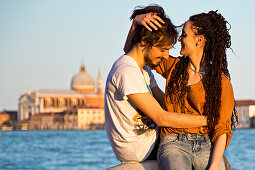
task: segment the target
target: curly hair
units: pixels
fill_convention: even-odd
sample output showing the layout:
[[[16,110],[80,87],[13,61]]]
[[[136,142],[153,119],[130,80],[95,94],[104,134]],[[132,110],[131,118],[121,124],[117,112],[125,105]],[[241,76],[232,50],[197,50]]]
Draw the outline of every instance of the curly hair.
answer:
[[[205,74],[202,80],[203,86],[205,90],[205,103],[203,107],[203,110],[207,117],[208,125],[211,132],[215,126],[218,122],[219,118],[219,110],[221,105],[222,85],[222,73],[230,79],[230,75],[228,69],[228,65],[226,55],[226,49],[231,47],[231,38],[227,24],[229,24],[221,14],[217,13],[217,11],[211,11],[207,13],[202,13],[195,15],[191,16],[189,19],[196,28],[196,35],[203,35],[206,40],[203,52],[201,63],[205,68]],[[187,85],[189,77],[188,71],[189,59],[188,57],[183,56],[179,62],[177,63],[175,68],[172,72],[168,85],[167,90],[168,90],[167,97],[168,102],[172,103],[175,108],[181,108],[182,113],[183,112],[187,111],[185,105],[184,100],[187,95],[188,87]],[[235,103],[231,119],[231,125],[232,129],[235,129],[238,121],[236,110],[236,105]]]
[[[147,30],[144,26],[140,25],[137,26],[134,32],[134,35],[131,41],[132,41],[133,44],[140,43],[142,39],[143,40],[147,43],[146,46],[151,48],[154,45],[158,46],[156,47],[161,47],[168,44],[172,45],[176,44],[178,35],[178,33],[176,29],[176,26],[172,24],[171,20],[167,17],[162,7],[157,5],[153,5],[149,6],[145,6],[147,7],[140,6],[136,7],[132,14],[130,18],[131,20],[135,18],[137,15],[149,13],[153,13],[157,15],[166,23],[162,25],[162,28],[157,29],[159,30],[154,30],[154,29],[151,31]]]

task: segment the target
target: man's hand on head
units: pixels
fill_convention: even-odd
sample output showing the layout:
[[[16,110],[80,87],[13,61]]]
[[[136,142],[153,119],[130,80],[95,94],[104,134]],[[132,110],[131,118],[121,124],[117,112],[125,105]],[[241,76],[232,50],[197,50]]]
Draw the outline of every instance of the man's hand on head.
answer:
[[[152,31],[152,27],[155,30],[157,30],[163,26],[160,25],[165,23],[159,16],[158,17],[156,13],[152,13],[152,12],[150,13],[142,14],[138,15],[134,18],[133,23],[136,25],[142,25],[148,29],[150,31]]]

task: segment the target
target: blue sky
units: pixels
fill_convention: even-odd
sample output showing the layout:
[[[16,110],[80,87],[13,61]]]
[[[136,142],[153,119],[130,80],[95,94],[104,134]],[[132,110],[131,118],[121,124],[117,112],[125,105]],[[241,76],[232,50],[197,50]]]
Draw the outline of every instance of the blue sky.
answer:
[[[80,0],[0,0],[0,78],[1,82],[0,87],[0,111],[4,109],[12,110],[16,110],[21,89],[25,92],[29,89],[33,91],[38,88],[55,89],[70,89],[71,80],[73,75],[77,73],[83,59],[87,72],[96,79],[98,70],[101,71],[104,82],[111,67],[114,61],[123,54],[123,48],[126,37],[131,24],[129,18],[134,8],[139,5],[147,5],[154,3],[162,6],[175,25],[179,25],[186,21],[191,15],[202,12],[206,12],[217,9],[231,24],[232,48],[235,54],[230,49],[228,52],[229,69],[236,99],[255,99],[255,92],[254,88],[255,80],[255,56],[252,51],[255,37],[254,8],[255,4],[253,0],[237,1],[239,0],[216,0],[210,1],[200,0],[194,1],[184,0],[180,1],[160,0],[153,1],[143,0],[109,0],[105,1],[101,0],[88,1]],[[156,75],[159,86],[164,90],[165,82],[160,76]],[[179,43],[175,48],[170,51],[170,55],[179,56]]]

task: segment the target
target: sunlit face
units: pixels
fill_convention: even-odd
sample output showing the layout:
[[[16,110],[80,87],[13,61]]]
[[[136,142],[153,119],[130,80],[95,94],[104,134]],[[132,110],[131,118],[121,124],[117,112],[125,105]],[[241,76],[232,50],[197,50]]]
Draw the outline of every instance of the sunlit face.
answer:
[[[195,51],[197,49],[196,46],[197,41],[195,33],[195,29],[192,29],[192,23],[191,21],[187,21],[184,26],[183,31],[182,29],[182,33],[178,40],[181,44],[181,49],[180,54],[186,56],[191,56]]]
[[[153,46],[151,49],[147,49],[144,56],[145,63],[152,66],[157,66],[163,59],[167,59],[169,56],[169,51],[172,47],[172,45],[164,45],[166,46],[158,47]]]

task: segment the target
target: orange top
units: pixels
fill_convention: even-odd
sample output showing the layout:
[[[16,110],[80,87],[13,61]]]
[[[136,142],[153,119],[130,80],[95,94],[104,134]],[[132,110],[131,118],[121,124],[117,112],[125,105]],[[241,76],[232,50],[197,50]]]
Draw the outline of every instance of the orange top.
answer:
[[[215,127],[211,137],[213,144],[219,136],[226,133],[227,137],[225,150],[228,146],[232,136],[231,125],[231,119],[232,113],[234,106],[234,98],[232,85],[227,77],[223,75],[222,78],[222,94],[221,99],[220,116],[218,124]],[[190,112],[185,112],[186,114],[199,115],[205,115],[203,112],[203,106],[205,102],[205,92],[202,81],[199,81],[198,83],[191,85],[188,91],[187,97],[185,100],[185,105]],[[176,64],[182,58],[177,58],[169,57],[169,59],[162,61],[159,66],[155,68],[157,72],[163,76],[166,80],[166,86],[165,93],[168,94],[167,88],[170,77],[173,70]],[[167,134],[177,134],[194,133],[202,135],[209,135],[208,127],[185,128],[177,128],[161,127],[161,137]],[[166,111],[172,112],[174,111],[172,103],[166,103],[166,96],[164,102]],[[177,112],[181,112],[179,107]]]

